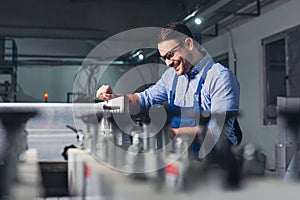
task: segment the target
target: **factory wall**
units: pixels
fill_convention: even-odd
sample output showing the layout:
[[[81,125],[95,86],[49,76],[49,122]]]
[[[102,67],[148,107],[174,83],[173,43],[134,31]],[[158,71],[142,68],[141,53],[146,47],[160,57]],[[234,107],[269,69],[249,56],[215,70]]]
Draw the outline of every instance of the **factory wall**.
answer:
[[[17,101],[21,102],[25,102],[31,101],[35,102],[44,101],[43,96],[45,92],[49,93],[49,102],[67,102],[67,93],[72,91],[75,78],[75,75],[80,67],[80,64],[69,65],[64,65],[65,62],[76,59],[85,57],[95,45],[92,41],[80,40],[45,39],[41,38],[16,38],[15,40],[18,50],[18,57],[19,65],[17,71]]]
[[[240,124],[244,132],[244,137],[243,144],[251,143],[264,152],[267,156],[266,168],[270,169],[274,169],[275,161],[275,145],[277,141],[277,125],[263,125],[263,71],[264,67],[263,62],[263,47],[261,43],[262,39],[266,38],[280,32],[300,24],[299,20],[300,16],[299,10],[300,8],[300,1],[296,0],[288,0],[275,3],[268,7],[266,7],[262,10],[262,14],[258,17],[247,19],[246,18],[244,23],[230,29],[232,36],[234,48],[237,54],[237,76],[239,80],[241,88],[240,108],[241,112],[240,120]],[[209,51],[212,56],[216,56],[229,51],[230,68],[233,70],[234,62],[230,35],[228,31],[211,40],[210,40],[204,44],[205,48]]]
[[[105,66],[97,65],[93,70],[92,68],[85,70],[83,66],[79,65],[69,66],[23,66],[18,68],[18,79],[17,102],[44,102],[43,95],[46,91],[49,95],[48,102],[67,102],[67,94],[70,92],[81,93],[92,100],[95,96],[96,89],[101,85],[110,85],[116,93],[130,93],[143,90],[149,84],[154,84],[165,70],[167,66],[154,63],[149,63],[137,66],[117,65],[103,65]],[[80,96],[74,95],[75,99]]]
[[[48,102],[67,102],[67,93],[73,91],[73,85],[76,73],[80,66],[60,66],[56,67],[50,66],[32,66],[34,67],[27,66],[23,66],[18,69],[18,74],[17,81],[18,85],[17,90],[17,101],[24,102],[44,102],[43,94],[48,92],[49,96]]]
[[[49,93],[49,102],[67,102],[67,93],[72,92],[83,94],[90,99],[95,99],[95,91],[100,85],[107,84],[114,88],[117,93],[131,93],[143,85],[154,83],[159,79],[160,75],[166,69],[166,65],[150,64],[144,64],[140,63],[136,64],[138,68],[133,65],[117,64],[105,65],[97,64],[97,66],[86,66],[87,61],[83,59],[87,58],[89,59],[94,56],[105,56],[98,53],[91,53],[103,48],[100,43],[90,40],[73,40],[17,38],[15,41],[18,47],[18,59],[21,66],[18,67],[17,76],[18,87],[17,98],[17,102],[26,102],[31,101],[36,102],[40,102],[44,101],[43,96],[45,92]],[[42,59],[40,65],[33,62],[33,65],[30,65],[30,61],[36,61]],[[76,60],[77,64],[72,65],[63,63]],[[115,53],[109,51],[109,55]],[[76,94],[74,98],[79,97]]]

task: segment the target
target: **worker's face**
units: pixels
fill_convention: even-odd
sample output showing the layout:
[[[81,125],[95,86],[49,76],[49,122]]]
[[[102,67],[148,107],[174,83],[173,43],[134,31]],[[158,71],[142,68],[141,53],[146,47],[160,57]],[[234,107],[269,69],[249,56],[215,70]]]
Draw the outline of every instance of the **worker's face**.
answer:
[[[191,60],[191,55],[188,48],[186,48],[185,41],[178,42],[177,40],[166,40],[159,43],[158,44],[158,49],[162,59],[164,60],[167,66],[172,67],[173,67],[176,72],[178,76],[182,75],[186,73],[190,70],[191,66],[190,62]]]

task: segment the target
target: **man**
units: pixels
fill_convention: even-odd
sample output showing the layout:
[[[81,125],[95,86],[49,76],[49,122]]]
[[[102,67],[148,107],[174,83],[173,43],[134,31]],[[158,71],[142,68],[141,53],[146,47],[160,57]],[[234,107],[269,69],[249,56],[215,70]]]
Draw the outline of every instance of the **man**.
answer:
[[[172,22],[163,28],[158,37],[158,50],[162,59],[170,68],[164,72],[160,80],[153,86],[140,93],[130,94],[124,95],[132,114],[136,114],[140,112],[142,108],[149,108],[154,105],[168,101],[169,105],[169,111],[188,109],[197,112],[208,111],[214,114],[233,112],[237,112],[239,108],[239,84],[236,78],[230,70],[218,63],[214,63],[210,56],[198,43],[193,40],[193,36],[191,32],[185,24],[178,22]],[[210,120],[206,134],[207,139],[205,144],[206,148],[206,153],[200,150],[199,154],[200,158],[206,156],[207,149],[211,150],[213,148],[218,161],[228,172],[227,182],[231,186],[237,186],[239,181],[239,166],[231,150],[231,146],[237,144],[238,142],[234,132],[234,126],[235,116],[225,116],[222,118],[217,117]],[[170,123],[170,133],[172,137],[188,135],[196,136],[202,133],[201,129],[196,120],[186,117],[173,117]],[[105,85],[98,89],[96,97],[105,100],[109,100],[121,95],[115,94],[109,86]]]

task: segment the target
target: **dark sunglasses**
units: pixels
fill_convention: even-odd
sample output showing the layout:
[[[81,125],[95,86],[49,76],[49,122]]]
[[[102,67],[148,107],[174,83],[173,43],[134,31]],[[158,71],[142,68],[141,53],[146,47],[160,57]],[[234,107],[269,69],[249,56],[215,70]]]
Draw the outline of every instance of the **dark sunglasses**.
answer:
[[[173,51],[181,45],[180,43],[178,44],[170,50],[163,56],[161,56],[161,58],[164,62],[168,59],[169,60],[174,56],[176,51]]]

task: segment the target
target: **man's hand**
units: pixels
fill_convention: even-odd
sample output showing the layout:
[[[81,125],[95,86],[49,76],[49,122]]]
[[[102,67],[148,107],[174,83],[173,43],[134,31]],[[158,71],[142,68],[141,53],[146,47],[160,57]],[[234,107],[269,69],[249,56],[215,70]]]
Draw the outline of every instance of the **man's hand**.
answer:
[[[200,132],[200,128],[199,126],[195,126],[193,127],[185,127],[175,128],[169,127],[169,136],[172,138],[179,136],[195,136]]]
[[[109,85],[103,85],[97,90],[96,95],[96,97],[105,101],[115,98],[116,96],[113,92],[113,91],[110,87]]]
[[[127,94],[125,95],[121,94],[117,94],[113,93],[113,90],[107,85],[103,85],[97,90],[96,95],[96,97],[105,101],[110,100],[117,97],[124,96],[125,100],[125,108],[130,114],[134,115],[138,114],[141,110],[139,103],[139,99],[137,95],[135,94]]]

